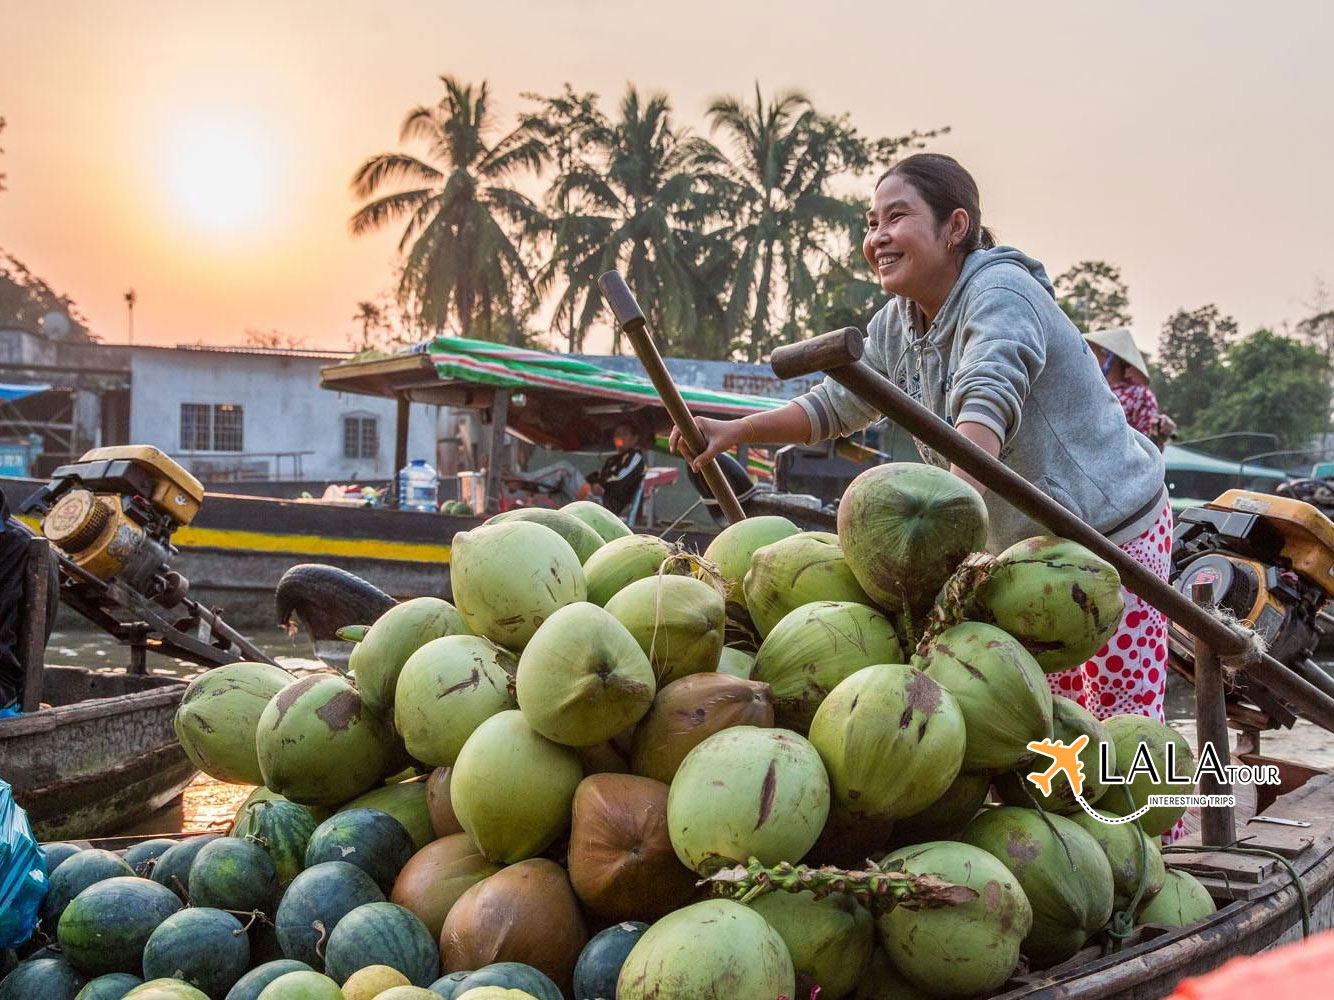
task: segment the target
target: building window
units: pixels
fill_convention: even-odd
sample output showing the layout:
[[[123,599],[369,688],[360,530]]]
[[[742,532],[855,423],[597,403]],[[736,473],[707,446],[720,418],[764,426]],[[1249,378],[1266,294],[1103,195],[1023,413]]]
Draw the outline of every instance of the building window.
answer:
[[[343,421],[343,453],[345,458],[354,459],[375,459],[378,455],[378,419],[373,416],[344,416]]]
[[[181,417],[180,430],[181,450],[187,452],[200,451],[239,452],[244,451],[243,424],[243,407],[238,404],[214,404],[182,403],[180,411]]]

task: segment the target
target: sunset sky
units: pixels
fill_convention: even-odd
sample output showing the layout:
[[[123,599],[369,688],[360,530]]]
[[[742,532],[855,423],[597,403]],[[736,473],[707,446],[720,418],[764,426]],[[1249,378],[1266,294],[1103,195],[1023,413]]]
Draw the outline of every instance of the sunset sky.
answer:
[[[8,190],[0,195],[0,245],[74,300],[104,341],[126,340],[125,290],[135,288],[137,343],[239,343],[247,328],[278,329],[313,347],[346,347],[356,303],[389,290],[397,231],[354,239],[346,224],[356,205],[347,182],[364,157],[396,148],[398,124],[409,107],[439,98],[438,74],[489,83],[504,124],[525,106],[521,92],[557,93],[564,82],[602,94],[609,112],[628,84],[669,93],[682,123],[701,128],[704,106],[713,96],[800,87],[826,113],[848,112],[862,132],[882,136],[946,125],[953,131],[930,148],[958,156],[980,181],[984,221],[1057,274],[1079,259],[1101,258],[1122,266],[1140,341],[1151,348],[1168,313],[1213,302],[1249,329],[1301,319],[1320,279],[1334,286],[1334,13],[1328,0],[1255,4],[1226,0],[1079,2],[834,3],[679,0],[671,4],[558,0],[496,4],[399,1],[391,4],[237,0],[227,3],[0,1],[0,145]]]

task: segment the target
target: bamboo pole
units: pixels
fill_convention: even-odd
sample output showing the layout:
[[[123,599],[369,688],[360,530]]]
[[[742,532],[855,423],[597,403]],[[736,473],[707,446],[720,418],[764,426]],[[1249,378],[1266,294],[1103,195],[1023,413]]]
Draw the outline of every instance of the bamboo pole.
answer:
[[[1222,656],[1237,657],[1248,674],[1292,706],[1296,713],[1334,733],[1334,699],[1273,657],[1253,649],[1250,636],[1197,606],[1102,535],[910,397],[880,373],[861,362],[864,343],[861,332],[850,327],[775,350],[770,363],[778,378],[791,379],[823,371],[1038,523],[1058,536],[1080,543],[1116,568],[1124,585]]]
[[[1197,755],[1203,757],[1206,746],[1212,746],[1216,760],[1226,768],[1230,760],[1229,740],[1222,669],[1217,656],[1205,641],[1196,638],[1194,642],[1194,675]],[[1233,806],[1207,806],[1201,809],[1201,842],[1204,846],[1223,847],[1232,845],[1236,839],[1235,814]],[[1220,781],[1209,771],[1201,775],[1199,794],[1220,796],[1233,794],[1230,782]],[[1196,582],[1192,589],[1192,598],[1197,606],[1207,609],[1212,595],[1211,586],[1205,582]]]

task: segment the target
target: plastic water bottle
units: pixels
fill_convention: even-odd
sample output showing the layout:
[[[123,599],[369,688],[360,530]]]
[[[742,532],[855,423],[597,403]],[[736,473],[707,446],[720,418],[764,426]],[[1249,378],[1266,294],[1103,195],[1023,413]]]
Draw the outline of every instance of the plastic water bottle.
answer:
[[[400,471],[398,480],[399,508],[403,510],[434,512],[437,508],[438,481],[436,470],[423,459],[414,459]]]

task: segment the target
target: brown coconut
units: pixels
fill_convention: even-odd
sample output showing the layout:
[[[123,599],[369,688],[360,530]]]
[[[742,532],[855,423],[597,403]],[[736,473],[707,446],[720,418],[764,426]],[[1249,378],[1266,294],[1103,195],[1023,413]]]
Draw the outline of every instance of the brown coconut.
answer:
[[[462,826],[455,815],[450,797],[450,783],[452,767],[438,767],[429,775],[426,782],[427,806],[432,826],[437,837],[446,837],[463,832]]]
[[[627,757],[619,750],[614,742],[609,741],[591,746],[575,748],[587,775],[606,773],[628,774],[632,771]]]
[[[709,672],[690,675],[667,685],[659,691],[649,710],[636,729],[631,761],[634,773],[670,784],[680,764],[690,750],[715,733],[740,724],[772,729],[775,723],[772,691],[768,684],[723,674]]]
[[[411,910],[430,930],[434,938],[439,937],[446,917],[455,902],[473,885],[501,870],[500,866],[489,862],[465,833],[458,833],[434,841],[415,853],[397,876],[389,900]]]
[[[694,897],[696,876],[679,861],[670,842],[667,823],[668,784],[636,775],[598,774],[583,779],[574,796],[568,859],[570,879],[576,894],[589,909],[610,921],[652,921],[688,903]]]
[[[814,866],[830,865],[853,869],[863,868],[867,860],[878,860],[888,852],[893,832],[893,821],[881,817],[854,815],[835,797],[831,797],[831,806],[828,818],[818,840],[804,858],[803,863]]]
[[[552,861],[540,858],[516,863],[472,886],[460,897],[446,917],[439,940],[443,972],[480,969],[495,962],[521,962],[537,968],[551,978],[567,996],[572,994],[572,979],[575,963],[589,936],[577,900],[564,869]]]

